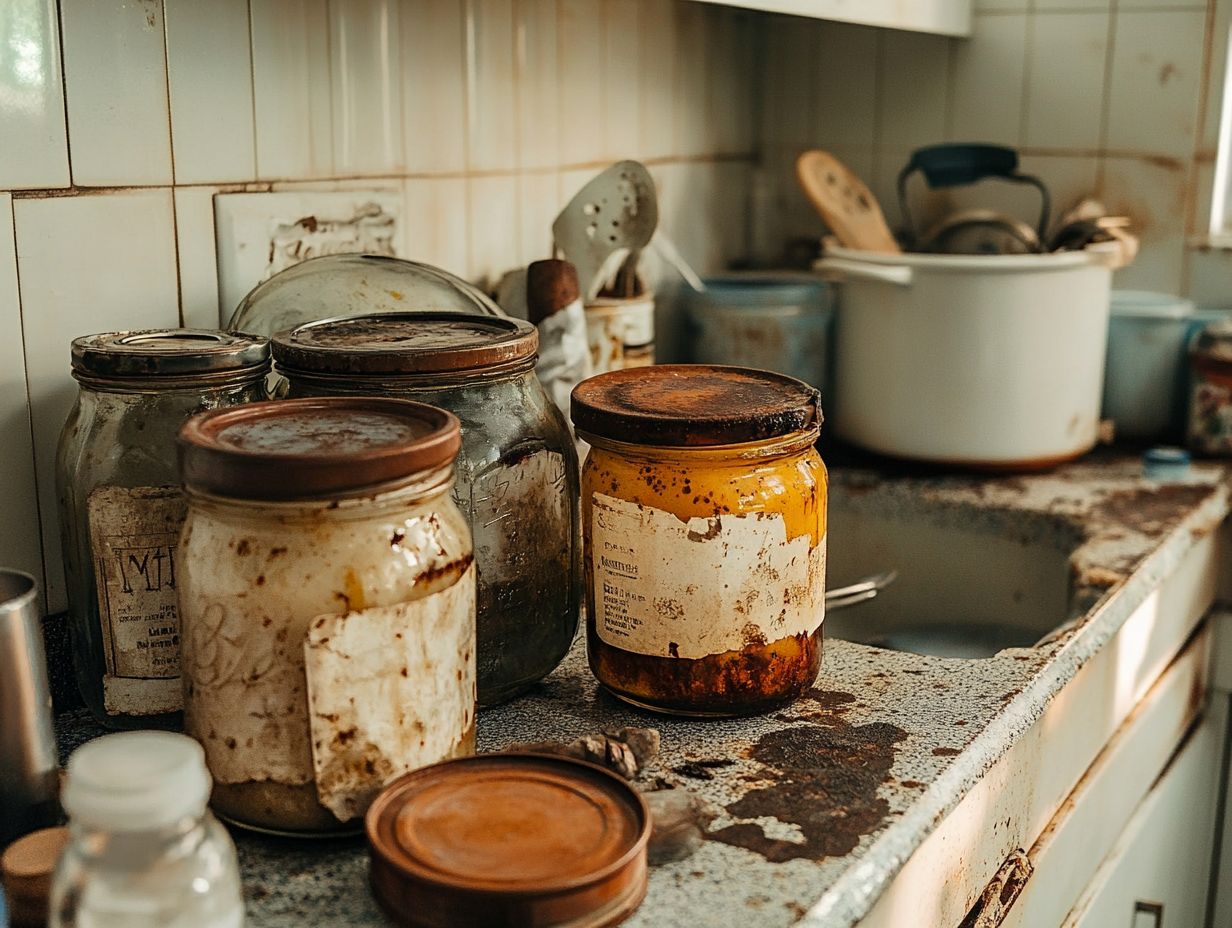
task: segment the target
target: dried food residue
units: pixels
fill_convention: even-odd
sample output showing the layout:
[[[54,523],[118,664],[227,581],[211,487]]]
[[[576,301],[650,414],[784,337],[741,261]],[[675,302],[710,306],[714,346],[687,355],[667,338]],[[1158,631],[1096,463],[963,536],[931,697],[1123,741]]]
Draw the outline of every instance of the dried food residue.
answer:
[[[690,761],[671,768],[674,773],[688,778],[702,780],[712,780],[715,776],[713,769],[728,767],[736,762],[730,759],[701,759],[703,760]]]
[[[766,734],[751,748],[750,757],[764,765],[764,778],[773,785],[753,789],[726,808],[736,818],[772,817],[797,826],[804,840],[787,840],[768,837],[760,824],[734,823],[709,834],[710,839],[751,850],[774,863],[798,859],[818,860],[852,853],[863,836],[877,829],[889,813],[888,801],[878,796],[879,787],[888,779],[898,744],[908,736],[901,728],[887,723],[872,723],[854,726],[838,718],[828,725],[799,725]]]

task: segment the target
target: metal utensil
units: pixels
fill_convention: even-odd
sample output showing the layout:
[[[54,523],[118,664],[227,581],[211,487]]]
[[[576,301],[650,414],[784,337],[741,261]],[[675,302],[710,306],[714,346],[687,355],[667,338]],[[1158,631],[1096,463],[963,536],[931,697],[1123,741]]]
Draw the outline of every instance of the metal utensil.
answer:
[[[989,254],[993,255],[1038,253],[1041,249],[1038,233],[1026,223],[1012,216],[985,209],[960,210],[948,216],[926,233],[920,244],[920,251],[943,254]]]
[[[645,167],[638,162],[626,160],[614,164],[589,181],[564,208],[553,223],[552,229],[556,248],[575,265],[584,302],[590,302],[631,253],[646,247],[658,224],[658,209],[653,180]]]
[[[52,708],[38,606],[38,592],[35,580],[24,572],[0,569],[0,847],[32,830],[54,824],[58,817],[58,768],[52,722]]]
[[[853,584],[827,591],[825,595],[826,610],[839,609],[873,599],[884,589],[897,579],[898,571],[891,569],[863,579]]]
[[[666,262],[672,266],[695,292],[703,294],[706,290],[706,286],[702,279],[683,256],[675,245],[660,229],[656,229],[650,244]]]

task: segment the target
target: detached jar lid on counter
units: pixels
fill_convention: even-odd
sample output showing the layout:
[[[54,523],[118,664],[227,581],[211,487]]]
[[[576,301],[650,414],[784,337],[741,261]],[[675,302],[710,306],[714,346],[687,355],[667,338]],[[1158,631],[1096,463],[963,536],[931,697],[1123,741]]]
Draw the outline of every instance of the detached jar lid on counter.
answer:
[[[599,928],[618,924],[636,910],[646,892],[650,814],[639,793],[621,778],[595,765],[566,758],[528,754],[486,754],[416,770],[391,784],[374,802],[366,816],[373,893],[383,908],[400,924],[424,928],[469,928],[476,925],[519,926],[523,928]]]
[[[637,706],[671,714],[720,717],[764,713],[795,698],[812,686],[820,669],[824,600],[827,475],[815,446],[822,418],[818,392],[799,380],[765,371],[705,365],[667,365],[605,373],[578,384],[572,395],[572,414],[579,436],[592,444],[582,475],[589,663],[598,680],[614,695]]]
[[[220,381],[264,376],[269,360],[269,344],[267,339],[249,335],[190,329],[163,329],[99,334],[75,338],[71,347],[72,373],[82,383],[101,382],[112,388],[117,381],[131,381],[133,386],[149,389],[171,388],[181,381],[186,385],[215,386]]]

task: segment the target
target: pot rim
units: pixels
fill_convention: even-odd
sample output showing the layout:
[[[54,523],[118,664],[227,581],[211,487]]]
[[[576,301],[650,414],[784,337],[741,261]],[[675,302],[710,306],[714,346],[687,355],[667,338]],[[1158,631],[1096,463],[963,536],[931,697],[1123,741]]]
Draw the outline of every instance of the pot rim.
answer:
[[[822,258],[833,257],[883,266],[900,266],[932,271],[986,272],[1012,273],[1067,270],[1082,267],[1103,267],[1104,257],[1085,251],[1072,251],[1043,254],[997,255],[946,255],[915,253],[896,254],[872,252],[835,246],[826,248]]]

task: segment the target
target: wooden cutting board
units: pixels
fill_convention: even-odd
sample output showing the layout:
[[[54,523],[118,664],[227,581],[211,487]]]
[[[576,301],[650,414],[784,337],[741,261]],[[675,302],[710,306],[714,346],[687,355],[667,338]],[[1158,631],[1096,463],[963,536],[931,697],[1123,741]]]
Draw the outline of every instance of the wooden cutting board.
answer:
[[[797,161],[797,176],[808,197],[840,244],[846,248],[885,253],[901,253],[901,249],[890,230],[876,198],[865,184],[840,161],[827,151],[812,150],[802,153]]]

